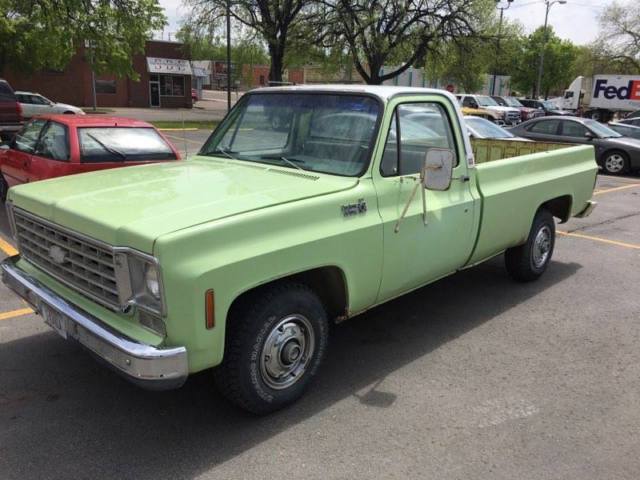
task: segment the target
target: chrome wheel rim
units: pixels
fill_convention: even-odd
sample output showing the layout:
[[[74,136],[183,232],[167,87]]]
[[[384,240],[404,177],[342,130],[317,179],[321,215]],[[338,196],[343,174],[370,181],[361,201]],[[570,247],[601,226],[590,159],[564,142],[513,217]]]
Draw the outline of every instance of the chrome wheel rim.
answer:
[[[288,388],[298,381],[304,374],[314,353],[315,345],[315,335],[311,324],[307,318],[299,314],[292,314],[280,320],[269,333],[263,345],[260,358],[260,369],[262,380],[270,387],[277,390]]]
[[[619,154],[613,154],[606,158],[605,164],[607,171],[614,173],[618,173],[622,171],[624,167],[624,158]]]
[[[540,268],[547,262],[551,248],[551,231],[548,226],[544,226],[537,232],[533,246],[533,263],[536,268]]]

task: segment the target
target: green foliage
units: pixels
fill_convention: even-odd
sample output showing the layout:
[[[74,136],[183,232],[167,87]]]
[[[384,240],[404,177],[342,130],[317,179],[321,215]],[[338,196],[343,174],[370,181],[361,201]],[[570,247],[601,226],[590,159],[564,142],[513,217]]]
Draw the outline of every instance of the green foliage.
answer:
[[[524,94],[529,94],[533,95],[537,79],[538,67],[541,53],[544,45],[545,52],[544,57],[544,67],[540,93],[546,97],[550,94],[562,92],[576,76],[575,62],[581,50],[568,40],[562,40],[554,34],[552,27],[548,27],[545,41],[545,27],[540,27],[528,36],[523,38],[518,49],[514,49],[509,68],[511,75],[512,88]]]
[[[635,74],[640,72],[640,13],[634,1],[626,4],[622,4],[616,1],[602,12],[599,18],[601,30],[600,39],[592,45],[593,59],[597,62],[608,62],[608,68],[614,68],[616,73],[624,73]]]
[[[134,54],[143,52],[145,43],[151,31],[160,29],[167,23],[162,9],[156,0],[0,0],[0,71],[10,63],[13,69],[30,72],[47,68],[62,69],[80,47],[90,46],[87,60],[93,64],[97,73],[109,72],[118,75],[136,76],[130,59]]]

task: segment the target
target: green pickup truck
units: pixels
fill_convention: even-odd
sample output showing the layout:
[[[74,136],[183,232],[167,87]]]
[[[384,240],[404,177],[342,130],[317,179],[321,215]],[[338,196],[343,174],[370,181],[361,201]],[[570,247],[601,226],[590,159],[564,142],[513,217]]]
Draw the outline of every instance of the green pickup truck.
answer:
[[[591,200],[597,172],[593,147],[495,141],[482,144],[483,161],[477,164],[456,98],[446,91],[397,87],[317,86],[260,89],[245,94],[206,142],[198,154],[183,162],[148,165],[66,177],[13,187],[7,196],[10,222],[20,253],[1,263],[3,282],[31,304],[62,337],[79,342],[129,380],[151,389],[179,388],[190,374],[214,367],[213,378],[224,395],[241,407],[258,414],[273,411],[297,399],[312,380],[327,352],[330,322],[340,322],[391,299],[504,252],[507,271],[516,281],[535,281],[548,267],[554,248],[555,222],[589,214],[595,205]]]

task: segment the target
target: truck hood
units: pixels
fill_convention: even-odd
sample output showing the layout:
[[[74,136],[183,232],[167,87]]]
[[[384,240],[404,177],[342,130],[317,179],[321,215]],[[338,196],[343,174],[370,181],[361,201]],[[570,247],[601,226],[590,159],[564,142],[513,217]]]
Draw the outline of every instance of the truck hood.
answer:
[[[484,108],[500,112],[512,112],[519,113],[520,110],[516,108],[512,107],[500,106],[485,106],[487,107],[482,107]]]
[[[162,235],[203,223],[218,220],[250,211],[352,188],[359,182],[357,178],[318,174],[262,164],[206,157],[194,157],[189,160],[121,168],[64,177],[17,186],[10,190],[9,198],[15,206],[60,225],[115,246],[129,246],[151,254],[154,241]]]

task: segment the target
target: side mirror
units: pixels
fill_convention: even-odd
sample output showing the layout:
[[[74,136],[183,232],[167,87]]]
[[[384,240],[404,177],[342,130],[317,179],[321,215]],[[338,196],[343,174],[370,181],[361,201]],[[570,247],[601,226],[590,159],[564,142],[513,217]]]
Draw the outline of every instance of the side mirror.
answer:
[[[591,131],[587,131],[584,135],[587,139],[591,140],[596,137],[595,136]]]
[[[448,149],[433,148],[428,150],[423,166],[422,175],[423,187],[430,190],[443,191],[448,190],[451,183],[454,158],[454,153]]]

